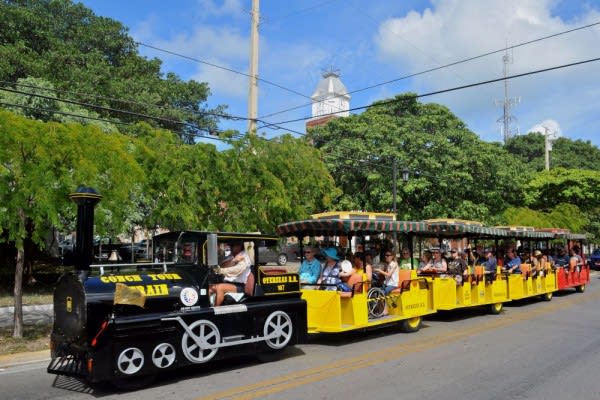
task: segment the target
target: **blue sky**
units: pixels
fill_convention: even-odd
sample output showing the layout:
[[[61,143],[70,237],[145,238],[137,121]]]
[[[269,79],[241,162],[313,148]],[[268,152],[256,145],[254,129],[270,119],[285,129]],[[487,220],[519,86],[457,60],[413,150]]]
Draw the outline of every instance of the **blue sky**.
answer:
[[[563,0],[433,0],[429,1],[347,0],[261,0],[259,77],[292,90],[288,91],[259,82],[258,118],[304,133],[304,122],[284,123],[287,121],[310,116],[310,98],[320,79],[322,70],[332,67],[341,71],[341,79],[351,93],[351,108],[362,106],[409,91],[420,94],[502,77],[503,71],[502,53],[498,53],[484,58],[366,90],[361,89],[485,53],[600,21],[600,0],[581,1]],[[126,25],[135,40],[248,74],[251,0],[180,0],[169,2],[154,0],[85,0],[81,1],[98,15],[114,18]],[[543,125],[563,136],[591,141],[600,146],[600,61],[511,80],[508,95],[521,100],[511,113],[517,120],[514,126],[524,133]],[[600,57],[600,24],[589,28],[513,49],[509,74],[517,74]],[[181,78],[208,82],[212,93],[208,105],[226,104],[231,115],[247,116],[248,77],[153,50],[142,46],[139,51],[145,56],[161,58],[164,72],[176,72]],[[504,98],[504,85],[500,82],[484,86],[422,98],[421,102],[433,102],[445,105],[466,123],[469,128],[487,141],[501,141],[499,119],[503,110],[494,102]],[[248,123],[224,121],[220,127],[245,130]],[[269,137],[281,134],[286,130],[262,129],[258,129]]]

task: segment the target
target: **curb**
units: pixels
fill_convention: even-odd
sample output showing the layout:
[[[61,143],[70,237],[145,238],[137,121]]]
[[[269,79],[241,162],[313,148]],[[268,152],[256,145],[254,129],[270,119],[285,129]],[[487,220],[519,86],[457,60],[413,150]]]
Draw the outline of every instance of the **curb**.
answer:
[[[40,350],[42,351],[33,352],[17,353],[4,355],[0,355],[0,372],[5,369],[6,369],[23,365],[41,362],[48,362],[50,359],[50,350]]]

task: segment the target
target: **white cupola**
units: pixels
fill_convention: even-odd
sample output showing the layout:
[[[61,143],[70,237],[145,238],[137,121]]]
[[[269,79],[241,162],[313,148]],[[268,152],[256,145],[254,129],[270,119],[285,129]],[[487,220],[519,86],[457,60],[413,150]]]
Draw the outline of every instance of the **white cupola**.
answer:
[[[344,117],[349,116],[349,102],[351,97],[346,88],[339,78],[340,74],[339,70],[330,69],[322,73],[322,78],[315,91],[311,97],[312,101],[312,118],[318,118],[328,114],[336,113],[333,117]]]

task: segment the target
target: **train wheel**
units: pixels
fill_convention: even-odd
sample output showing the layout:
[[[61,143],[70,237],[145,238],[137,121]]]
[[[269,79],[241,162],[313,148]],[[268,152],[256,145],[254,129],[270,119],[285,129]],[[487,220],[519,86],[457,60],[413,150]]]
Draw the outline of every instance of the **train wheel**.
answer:
[[[208,320],[198,320],[191,324],[183,335],[181,344],[184,355],[191,361],[197,363],[201,363],[209,361],[217,353],[220,342],[220,334],[216,325]]]
[[[551,292],[547,292],[549,293],[546,293],[541,296],[544,301],[551,301],[553,296],[553,293]]]
[[[494,304],[490,304],[488,307],[488,312],[491,314],[496,315],[501,313],[503,309],[503,303],[496,303]]]
[[[139,349],[135,347],[131,347],[122,351],[119,355],[117,361],[117,367],[120,372],[125,375],[133,375],[140,371],[144,364],[144,357],[143,352]]]
[[[402,321],[401,324],[402,330],[409,333],[418,331],[421,327],[422,319],[421,317],[414,317]]]
[[[283,254],[279,254],[277,261],[277,264],[280,266],[284,266],[287,264],[288,258],[286,254],[282,253]]]
[[[583,284],[576,287],[576,292],[581,293],[585,292],[586,288],[586,286],[587,285]]]
[[[278,350],[283,349],[290,341],[293,335],[293,324],[289,315],[282,311],[275,311],[269,315],[265,321],[263,332],[267,346],[273,349]]]
[[[266,318],[263,331],[265,339],[265,349],[257,354],[257,357],[260,362],[271,362],[276,361],[281,358],[284,349],[290,341],[293,335],[293,324],[291,319],[288,314],[282,311],[275,311]]]

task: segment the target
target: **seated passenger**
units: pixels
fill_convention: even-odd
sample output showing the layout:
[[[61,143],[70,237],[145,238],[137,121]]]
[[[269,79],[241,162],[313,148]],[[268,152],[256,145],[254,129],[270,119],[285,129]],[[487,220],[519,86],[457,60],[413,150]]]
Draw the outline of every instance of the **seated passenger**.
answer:
[[[321,272],[319,279],[317,280],[317,284],[322,285],[321,289],[326,290],[337,290],[337,286],[341,283],[340,272],[339,257],[337,256],[337,252],[335,248],[326,248],[320,252],[327,258]]]
[[[545,263],[543,253],[539,250],[535,250],[531,259],[532,267],[532,276],[537,276],[535,275],[543,276],[543,272],[544,264]]]
[[[403,248],[401,252],[402,258],[398,261],[399,267],[402,270],[408,270],[415,269],[419,266],[416,260],[415,259],[410,257],[410,252],[408,248]]]
[[[432,263],[432,254],[429,250],[425,250],[421,256],[421,260],[419,264],[418,271],[422,271],[424,270],[426,271],[431,269]]]
[[[300,283],[307,284],[316,284],[317,281],[321,273],[321,264],[315,257],[314,249],[309,247],[304,249],[304,258],[299,269],[299,273]]]
[[[570,259],[566,252],[565,248],[561,246],[557,248],[558,254],[556,258],[555,256],[554,263],[555,267],[565,267],[569,265],[569,261]]]
[[[446,260],[442,258],[440,248],[438,247],[431,248],[432,259],[430,264],[421,269],[422,272],[430,272],[443,273],[447,272],[447,264]]]
[[[385,259],[385,264],[383,268],[375,268],[374,271],[384,277],[383,282],[383,289],[386,295],[399,286],[399,267],[391,250],[387,250],[384,255]]]
[[[486,280],[489,281],[495,279],[496,270],[497,266],[497,260],[494,255],[494,251],[492,248],[488,248],[484,250],[486,261],[481,264],[485,268]]]
[[[452,275],[454,275],[457,285],[460,285],[468,275],[468,270],[466,261],[462,258],[461,258],[457,249],[452,249],[450,253],[451,257],[447,267],[447,272]]]
[[[357,252],[354,256],[354,272],[360,274],[365,274],[367,282],[371,282],[373,269],[371,262],[371,257],[369,253]],[[363,262],[363,256],[366,262],[367,263]]]
[[[571,250],[571,256],[569,260],[569,272],[579,272],[583,264],[583,258],[579,255],[580,251],[579,247],[577,246],[573,246]]]
[[[226,293],[234,292],[235,293],[244,293],[247,280],[251,272],[251,260],[249,256],[244,250],[243,242],[239,241],[231,244],[231,253],[232,257],[225,260],[221,265],[217,272],[223,276],[223,282],[209,286],[209,294],[215,294],[214,306],[218,306],[222,304]]]
[[[521,272],[520,268],[521,264],[521,260],[520,258],[516,253],[515,249],[510,247],[507,251],[507,261],[505,261],[504,268],[507,272],[520,274]]]

